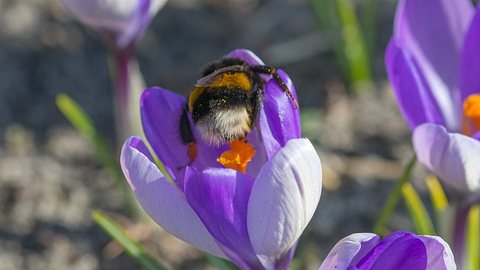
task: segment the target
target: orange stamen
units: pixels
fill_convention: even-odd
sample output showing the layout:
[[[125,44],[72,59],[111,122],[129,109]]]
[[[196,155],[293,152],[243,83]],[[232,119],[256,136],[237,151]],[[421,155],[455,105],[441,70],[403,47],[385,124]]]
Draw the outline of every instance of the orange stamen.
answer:
[[[462,130],[465,135],[472,136],[476,133],[480,131],[480,94],[473,94],[468,97],[464,102],[463,107],[464,114],[462,126]]]
[[[216,160],[227,168],[233,169],[243,173],[246,173],[247,164],[250,162],[255,154],[255,151],[252,144],[249,143],[244,140],[235,140],[228,143],[231,149],[224,152],[221,155],[221,156]]]

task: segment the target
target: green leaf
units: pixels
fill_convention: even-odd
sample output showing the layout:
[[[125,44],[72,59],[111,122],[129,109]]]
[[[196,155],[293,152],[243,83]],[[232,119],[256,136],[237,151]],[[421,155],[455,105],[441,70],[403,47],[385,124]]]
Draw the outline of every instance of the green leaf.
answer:
[[[91,140],[95,139],[96,133],[92,120],[87,116],[85,112],[80,106],[80,105],[67,95],[63,93],[61,93],[56,96],[56,102],[57,106],[64,115],[77,130],[85,137]]]
[[[411,159],[406,166],[401,177],[397,181],[390,194],[383,208],[381,213],[378,217],[373,230],[374,233],[384,236],[388,233],[385,227],[387,221],[397,204],[401,197],[402,188],[403,184],[409,180],[411,174],[416,163],[416,158],[414,155]]]
[[[208,260],[211,265],[215,266],[216,269],[223,270],[231,270],[236,269],[231,263],[223,259],[207,253],[203,253],[205,258]]]
[[[450,207],[447,197],[443,188],[440,182],[436,176],[432,175],[428,175],[425,180],[430,194],[430,199],[433,206],[434,211],[435,223],[438,235],[442,237],[446,241],[450,243],[452,238],[453,226],[452,220],[454,220],[454,208]]]
[[[473,205],[470,209],[468,214],[466,235],[465,236],[467,248],[466,261],[466,269],[473,269],[477,270],[480,269],[480,205]]]
[[[310,0],[315,14],[323,28],[336,56],[338,64],[344,77],[348,78],[349,82],[353,87],[357,94],[362,94],[371,84],[371,66],[368,52],[361,27],[356,12],[355,7],[352,0]]]
[[[147,270],[162,270],[166,267],[161,266],[155,259],[145,252],[144,248],[136,241],[131,238],[120,225],[114,221],[106,215],[100,211],[93,211],[92,216],[93,220],[108,234],[118,243],[124,248],[126,252]]]
[[[58,108],[80,134],[82,134],[94,147],[97,155],[101,163],[110,170],[117,179],[122,179],[121,171],[118,163],[113,154],[114,152],[108,145],[103,137],[98,134],[92,120],[81,107],[81,106],[70,97],[63,93],[56,95],[56,103]]]
[[[365,43],[369,53],[371,61],[375,59],[376,46],[377,44],[376,40],[377,32],[379,27],[378,20],[378,12],[380,5],[384,3],[383,1],[375,0],[365,0],[360,2],[361,7],[362,23]]]
[[[133,194],[125,183],[116,152],[108,146],[107,141],[98,133],[92,120],[76,101],[67,95],[63,93],[56,95],[56,103],[58,108],[79,133],[87,139],[94,148],[97,156],[100,162],[113,176],[115,186],[117,187],[122,194],[122,202],[129,215],[134,216],[138,215],[138,207],[136,201],[133,196]]]
[[[433,206],[434,212],[435,222],[437,231],[444,240],[449,241],[451,236],[451,222],[447,222],[452,219],[452,209],[449,208],[449,203],[447,197],[443,188],[439,180],[433,175],[428,175],[425,180],[430,194],[430,199]]]
[[[429,189],[430,195],[435,211],[439,214],[447,209],[449,205],[448,200],[442,186],[437,178],[433,175],[430,175],[426,177],[426,181],[428,189]]]
[[[344,43],[344,53],[349,64],[350,76],[351,81],[356,91],[360,91],[371,84],[370,63],[368,53],[361,28],[356,13],[354,5],[351,0],[336,0],[337,10],[342,26],[342,35]]]
[[[403,184],[402,189],[402,194],[405,201],[417,233],[417,234],[428,235],[437,235],[431,221],[430,217],[424,205],[415,189],[411,183],[408,182]]]

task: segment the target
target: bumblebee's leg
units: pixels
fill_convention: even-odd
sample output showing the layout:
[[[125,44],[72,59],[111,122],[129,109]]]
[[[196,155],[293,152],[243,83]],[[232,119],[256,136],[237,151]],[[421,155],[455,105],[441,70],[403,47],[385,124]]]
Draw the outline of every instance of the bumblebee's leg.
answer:
[[[251,113],[251,118],[252,120],[251,127],[253,127],[257,124],[255,119],[258,119],[258,115],[260,111],[263,101],[264,91],[264,87],[263,82],[257,74],[254,75],[258,76],[258,82],[251,88],[256,89],[256,91],[252,91],[249,95],[250,102],[251,108],[250,107]]]
[[[251,66],[251,70],[254,72],[268,74],[272,76],[273,78],[282,89],[294,103],[295,107],[298,108],[299,106],[298,102],[291,92],[286,84],[277,72],[276,69],[268,66],[261,65],[259,66]]]
[[[196,143],[188,117],[188,106],[186,105],[183,110],[182,113],[180,120],[179,126],[181,139],[184,144],[187,145],[187,155],[190,159],[188,163],[185,165],[178,168],[179,169],[189,166],[193,163],[197,155],[197,147]]]
[[[242,65],[246,65],[245,61],[241,59],[237,58],[223,58],[223,59],[213,62],[209,63],[202,71],[202,77],[206,76],[221,68],[227,67],[230,66]]]

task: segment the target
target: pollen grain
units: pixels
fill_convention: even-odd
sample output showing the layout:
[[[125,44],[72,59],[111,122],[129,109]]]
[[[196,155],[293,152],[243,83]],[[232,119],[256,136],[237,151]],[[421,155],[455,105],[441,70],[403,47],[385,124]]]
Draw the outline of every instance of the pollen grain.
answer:
[[[480,131],[480,94],[473,94],[468,97],[464,102],[463,107],[464,116],[462,126],[462,130],[465,135],[472,136]]]
[[[255,149],[254,151],[253,145],[247,142],[243,139],[239,140],[236,140],[229,142],[230,150],[224,151],[221,156],[216,160],[227,168],[230,168],[243,173],[246,173],[247,165],[252,159],[255,154]]]

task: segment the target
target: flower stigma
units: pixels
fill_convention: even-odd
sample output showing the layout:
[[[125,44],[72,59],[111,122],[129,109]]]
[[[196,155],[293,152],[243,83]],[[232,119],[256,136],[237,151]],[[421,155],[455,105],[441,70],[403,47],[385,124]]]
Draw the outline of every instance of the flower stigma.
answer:
[[[463,124],[462,130],[465,135],[472,136],[476,133],[480,131],[480,94],[472,94],[464,101],[463,108],[464,115]]]
[[[255,154],[255,151],[252,144],[248,143],[245,139],[235,140],[229,142],[230,150],[224,151],[221,156],[216,160],[227,168],[233,169],[242,173],[246,173],[246,169],[248,164],[252,159]]]

